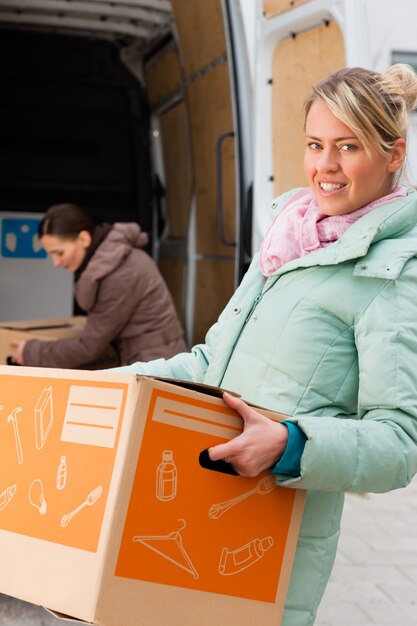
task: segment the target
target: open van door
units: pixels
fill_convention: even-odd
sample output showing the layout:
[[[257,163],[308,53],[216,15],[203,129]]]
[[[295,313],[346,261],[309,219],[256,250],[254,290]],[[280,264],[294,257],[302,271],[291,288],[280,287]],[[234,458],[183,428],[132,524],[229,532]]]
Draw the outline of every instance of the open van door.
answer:
[[[270,222],[269,207],[273,198],[294,187],[307,185],[303,170],[304,136],[303,128],[304,122],[303,105],[314,84],[339,68],[360,66],[382,72],[395,62],[405,62],[417,69],[417,49],[415,33],[417,6],[414,0],[402,0],[401,6],[388,0],[257,0],[254,87],[255,128],[254,137],[254,209],[252,247],[256,252]],[[410,116],[407,177],[415,186],[417,178],[417,161],[415,156],[417,141],[417,115],[414,111]]]
[[[247,208],[250,183],[244,176],[244,156],[251,154],[247,145],[241,146],[244,140],[239,109],[239,94],[248,84],[245,62],[239,64],[239,81],[236,76],[234,60],[237,50],[246,57],[239,3],[201,0],[173,0],[172,7],[175,26],[173,37],[169,38],[148,55],[145,62],[145,73],[151,111],[154,160],[164,189],[163,208],[165,227],[160,237],[158,255],[160,268],[176,299],[178,310],[184,309],[184,318],[190,343],[202,341],[206,332],[230,297],[240,277],[241,260],[243,256],[241,229],[242,225],[241,215]]]
[[[253,249],[257,250],[270,221],[269,208],[273,198],[292,188],[307,185],[303,169],[304,143],[304,131],[303,106],[314,84],[332,72],[346,65],[346,46],[339,13],[340,2],[323,2],[315,0],[261,0],[258,4],[256,54],[255,91],[255,174],[254,197]]]

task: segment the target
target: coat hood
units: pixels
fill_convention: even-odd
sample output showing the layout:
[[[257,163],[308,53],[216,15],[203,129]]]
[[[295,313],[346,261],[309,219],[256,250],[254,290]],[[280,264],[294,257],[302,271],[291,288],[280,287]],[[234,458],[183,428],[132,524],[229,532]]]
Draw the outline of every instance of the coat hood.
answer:
[[[89,311],[96,299],[96,294],[100,281],[106,276],[118,268],[131,253],[133,249],[145,246],[149,239],[147,233],[143,232],[137,223],[115,223],[110,231],[104,240],[99,246],[75,285],[75,292],[76,298],[79,304],[85,311]]]

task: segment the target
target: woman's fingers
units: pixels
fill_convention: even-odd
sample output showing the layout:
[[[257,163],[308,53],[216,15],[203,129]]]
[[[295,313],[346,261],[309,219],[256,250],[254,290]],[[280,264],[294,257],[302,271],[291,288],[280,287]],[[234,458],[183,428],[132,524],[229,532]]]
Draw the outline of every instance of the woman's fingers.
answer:
[[[231,445],[234,441],[235,440],[209,448],[208,452],[210,460],[214,461],[223,460],[227,462],[231,462],[231,458],[228,458],[233,456],[233,446]]]
[[[12,340],[9,342],[9,346],[15,350],[15,352],[12,356],[12,358],[13,362],[23,366],[24,362],[23,357],[23,352],[26,342],[25,340]]]
[[[276,463],[284,451],[288,436],[288,431],[286,427],[267,418],[238,398],[230,394],[225,393],[223,397],[226,403],[237,412],[243,418],[243,429],[242,433],[230,441],[210,448],[208,452],[211,460],[216,461],[223,459],[232,464],[235,469],[239,474],[247,476],[255,476]]]
[[[226,404],[237,412],[243,418],[243,432],[238,436],[227,443],[221,444],[209,449],[209,456],[212,461],[217,461],[223,459],[228,461],[225,462],[232,462],[232,458],[240,449],[240,443],[239,439],[243,434],[247,425],[247,421],[251,419],[251,413],[253,410],[241,399],[229,393],[225,392],[223,394],[223,398]]]
[[[253,410],[242,399],[227,392],[224,392],[222,397],[225,403],[231,408],[238,412],[244,420],[248,417]]]

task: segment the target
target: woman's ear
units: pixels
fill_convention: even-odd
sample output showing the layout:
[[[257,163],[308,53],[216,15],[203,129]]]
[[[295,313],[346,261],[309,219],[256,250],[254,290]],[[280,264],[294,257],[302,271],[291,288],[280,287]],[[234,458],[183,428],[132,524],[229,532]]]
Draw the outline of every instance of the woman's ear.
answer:
[[[405,158],[406,152],[406,142],[404,138],[400,138],[395,141],[394,146],[389,156],[388,166],[388,171],[392,173],[397,171],[403,166]]]
[[[82,246],[86,249],[91,246],[92,239],[91,235],[88,231],[84,230],[82,230],[78,235],[78,239]]]

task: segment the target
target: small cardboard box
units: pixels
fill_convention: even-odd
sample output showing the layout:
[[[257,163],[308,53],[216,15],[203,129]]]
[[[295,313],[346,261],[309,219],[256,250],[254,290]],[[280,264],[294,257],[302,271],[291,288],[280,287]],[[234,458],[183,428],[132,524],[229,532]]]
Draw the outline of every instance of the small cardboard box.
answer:
[[[0,592],[52,609],[59,616],[105,626],[169,626],[227,624],[231,626],[280,626],[304,500],[304,491],[277,487],[267,472],[254,479],[225,474],[202,467],[200,452],[241,432],[241,418],[222,401],[219,390],[202,386],[188,388],[175,382],[116,373],[0,366],[0,555]],[[282,416],[263,410],[268,417],[279,420]]]
[[[8,358],[12,355],[14,350],[10,346],[10,341],[15,340],[29,340],[33,339],[47,341],[76,337],[80,334],[85,325],[87,317],[83,316],[72,316],[74,317],[23,321],[13,321],[0,323],[0,364],[7,364]],[[100,358],[93,362],[88,364],[88,369],[103,369],[107,367],[113,367],[118,365],[117,358],[115,351],[109,346]]]

